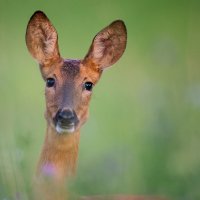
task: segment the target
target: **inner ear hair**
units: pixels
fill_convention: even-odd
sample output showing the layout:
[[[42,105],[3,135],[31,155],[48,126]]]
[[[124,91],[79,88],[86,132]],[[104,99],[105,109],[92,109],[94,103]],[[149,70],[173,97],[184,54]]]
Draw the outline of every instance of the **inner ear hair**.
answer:
[[[85,58],[84,57],[84,62],[88,62],[89,60],[96,64],[100,69],[103,69],[112,65],[116,62],[117,62],[124,52],[126,47],[127,38],[127,34],[126,27],[123,21],[121,20],[116,20],[102,30],[95,36],[88,52]]]
[[[58,38],[56,30],[53,26],[50,21],[45,14],[41,11],[36,11],[31,17],[27,26],[26,35],[26,42],[28,49],[31,54],[40,64],[41,65],[47,65],[52,62],[54,62],[60,59],[60,55],[58,47]]]

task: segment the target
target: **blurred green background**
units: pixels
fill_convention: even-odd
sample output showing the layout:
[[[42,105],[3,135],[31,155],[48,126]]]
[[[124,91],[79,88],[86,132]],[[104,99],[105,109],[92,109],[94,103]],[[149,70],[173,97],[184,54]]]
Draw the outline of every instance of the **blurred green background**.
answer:
[[[46,123],[44,117],[44,83],[40,75],[39,68],[26,49],[25,40],[25,32],[27,23],[31,15],[37,10],[43,10],[50,19],[58,31],[61,54],[67,58],[83,58],[86,53],[95,34],[115,19],[123,19],[127,25],[128,33],[128,42],[126,51],[120,61],[111,68],[106,70],[94,92],[90,110],[90,117],[87,123],[82,129],[77,177],[72,187],[75,193],[82,195],[103,194],[129,194],[164,195],[172,199],[189,200],[200,199],[200,73],[200,1],[190,0],[92,0],[32,1],[28,0],[24,1],[0,0],[0,143],[0,199],[4,200],[17,199],[31,199],[32,191],[32,178],[44,138]]]

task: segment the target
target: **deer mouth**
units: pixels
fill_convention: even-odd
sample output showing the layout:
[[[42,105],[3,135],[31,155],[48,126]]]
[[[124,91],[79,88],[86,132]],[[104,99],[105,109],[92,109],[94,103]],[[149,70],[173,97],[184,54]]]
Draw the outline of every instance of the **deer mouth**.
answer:
[[[75,132],[76,128],[77,125],[79,121],[77,116],[74,110],[66,109],[62,109],[64,110],[58,110],[58,111],[54,119],[55,128],[58,134],[59,132],[59,134],[66,133],[71,133]]]
[[[67,125],[62,125],[62,124],[58,122],[59,123],[57,123],[55,128],[56,128],[57,133],[61,134],[66,133],[71,133],[75,132],[76,127],[75,124],[76,123],[72,123]]]

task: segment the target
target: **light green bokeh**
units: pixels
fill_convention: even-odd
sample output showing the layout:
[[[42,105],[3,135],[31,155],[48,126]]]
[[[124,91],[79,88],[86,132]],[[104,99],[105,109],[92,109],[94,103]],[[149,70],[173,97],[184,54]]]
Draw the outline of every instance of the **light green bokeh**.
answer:
[[[35,10],[43,10],[51,20],[59,33],[59,43],[61,54],[67,58],[83,58],[86,53],[95,34],[115,19],[124,19],[128,32],[128,43],[125,53],[118,63],[104,72],[102,79],[94,90],[90,111],[90,117],[81,134],[79,161],[77,176],[76,180],[72,187],[75,193],[83,195],[98,194],[145,194],[162,195],[177,199],[190,199],[194,200],[200,198],[200,158],[199,154],[200,138],[200,40],[200,1],[172,0],[123,0],[47,1],[22,1],[0,0],[0,142],[0,199],[17,199],[16,195],[23,199],[31,199],[32,193],[31,181],[44,138],[46,122],[43,115],[45,107],[44,100],[44,83],[41,78],[37,64],[28,53],[25,43],[25,33],[27,22]]]

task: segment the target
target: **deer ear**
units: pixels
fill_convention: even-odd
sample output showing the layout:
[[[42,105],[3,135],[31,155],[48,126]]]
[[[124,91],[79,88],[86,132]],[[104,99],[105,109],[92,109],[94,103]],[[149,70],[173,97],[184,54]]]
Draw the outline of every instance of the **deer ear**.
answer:
[[[57,33],[55,29],[45,14],[41,11],[36,11],[32,16],[27,26],[26,35],[26,44],[29,51],[36,60],[38,61],[40,65],[47,65],[50,63],[55,62],[60,59],[60,55],[58,47],[58,38]]]
[[[113,22],[98,33],[94,38],[90,48],[85,58],[84,57],[84,62],[92,61],[94,63],[101,69],[103,69],[112,65],[120,58],[125,50],[126,47],[127,35],[126,27],[123,21],[119,20]]]

